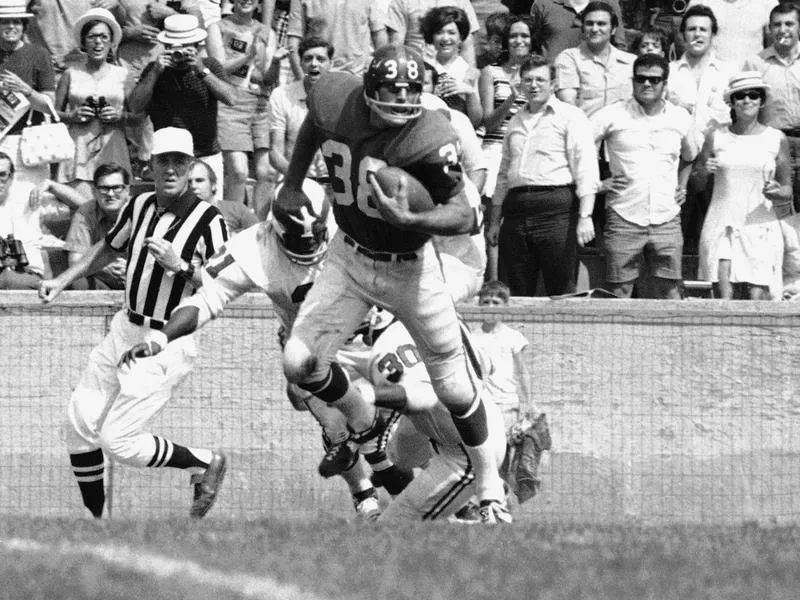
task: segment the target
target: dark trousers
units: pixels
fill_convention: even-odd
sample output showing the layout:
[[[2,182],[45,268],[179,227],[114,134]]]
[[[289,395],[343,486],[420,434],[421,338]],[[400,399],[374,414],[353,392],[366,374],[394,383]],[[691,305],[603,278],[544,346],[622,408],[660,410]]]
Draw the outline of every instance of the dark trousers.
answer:
[[[547,295],[557,295],[574,292],[576,288],[578,262],[576,232],[578,213],[578,200],[571,186],[529,186],[524,188],[515,188],[510,191],[503,205],[503,221],[499,236],[499,256],[501,279],[509,285],[512,296],[534,296],[540,272]]]

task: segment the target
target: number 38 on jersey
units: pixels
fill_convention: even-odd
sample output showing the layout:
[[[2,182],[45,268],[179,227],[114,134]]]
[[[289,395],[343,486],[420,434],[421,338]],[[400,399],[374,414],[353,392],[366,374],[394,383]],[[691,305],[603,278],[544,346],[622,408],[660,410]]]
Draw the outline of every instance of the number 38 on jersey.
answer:
[[[342,206],[350,206],[354,204],[360,212],[369,217],[377,219],[382,218],[372,196],[373,190],[367,178],[370,172],[374,173],[387,166],[387,162],[381,159],[370,156],[364,156],[359,162],[355,171],[350,147],[342,142],[329,139],[322,143],[321,150],[327,166],[330,179],[330,183],[336,203]],[[437,165],[445,174],[450,166],[458,163],[458,149],[454,143],[448,143],[439,148],[436,164],[431,164],[429,169],[436,169]]]

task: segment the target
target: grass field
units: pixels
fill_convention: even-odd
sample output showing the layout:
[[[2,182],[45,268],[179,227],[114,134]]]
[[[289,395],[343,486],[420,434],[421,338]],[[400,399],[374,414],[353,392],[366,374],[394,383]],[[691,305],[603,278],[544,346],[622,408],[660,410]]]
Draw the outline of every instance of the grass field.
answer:
[[[408,524],[398,527],[352,523],[341,520],[302,522],[271,519],[256,521],[216,520],[212,518],[198,523],[182,520],[144,522],[0,518],[0,599],[114,600],[263,598],[272,600],[407,599],[421,600],[516,599],[757,599],[797,598],[800,587],[800,529],[793,527],[709,527],[567,526],[524,524],[499,528],[446,524]]]

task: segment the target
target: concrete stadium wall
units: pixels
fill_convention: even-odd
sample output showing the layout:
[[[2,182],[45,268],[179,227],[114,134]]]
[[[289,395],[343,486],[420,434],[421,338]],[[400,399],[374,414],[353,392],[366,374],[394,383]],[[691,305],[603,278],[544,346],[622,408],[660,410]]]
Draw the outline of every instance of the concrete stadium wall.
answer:
[[[549,417],[555,447],[544,469],[542,493],[515,511],[520,519],[597,522],[690,522],[795,521],[800,515],[800,404],[796,382],[798,310],[795,304],[707,301],[515,300],[509,308],[493,310],[529,338],[532,399]],[[193,374],[155,422],[151,430],[186,445],[219,447],[228,450],[232,466],[213,516],[255,519],[273,513],[303,517],[321,514],[351,516],[350,500],[341,481],[321,481],[314,468],[321,455],[318,427],[308,414],[294,412],[284,398],[275,320],[269,301],[263,295],[249,294],[230,307],[223,318],[210,324],[198,337],[202,355]],[[64,405],[92,347],[100,341],[122,297],[117,293],[82,294],[65,292],[55,305],[43,308],[31,292],[0,292],[0,337],[3,349],[0,367],[0,513],[55,516],[85,515],[58,435]],[[186,474],[171,470],[134,470],[113,464],[109,478],[112,516],[118,518],[186,516],[191,494]],[[465,306],[462,311],[469,322],[480,321],[478,308]]]

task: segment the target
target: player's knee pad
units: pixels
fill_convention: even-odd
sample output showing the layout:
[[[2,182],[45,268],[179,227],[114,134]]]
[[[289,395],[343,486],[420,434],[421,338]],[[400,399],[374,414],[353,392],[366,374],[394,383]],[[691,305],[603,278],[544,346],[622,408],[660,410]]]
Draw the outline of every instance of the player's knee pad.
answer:
[[[459,377],[456,373],[442,379],[432,382],[436,395],[443,404],[452,412],[464,412],[468,410],[478,395],[478,390],[476,386],[476,382],[469,378]]]
[[[349,385],[349,379],[345,371],[339,364],[334,362],[330,364],[327,374],[321,379],[304,383],[298,383],[298,386],[329,404],[336,402],[344,396],[348,389]]]
[[[318,368],[318,361],[304,342],[295,337],[290,336],[285,345],[283,352],[283,366],[286,379],[291,383],[302,384],[309,381],[313,381]]]

